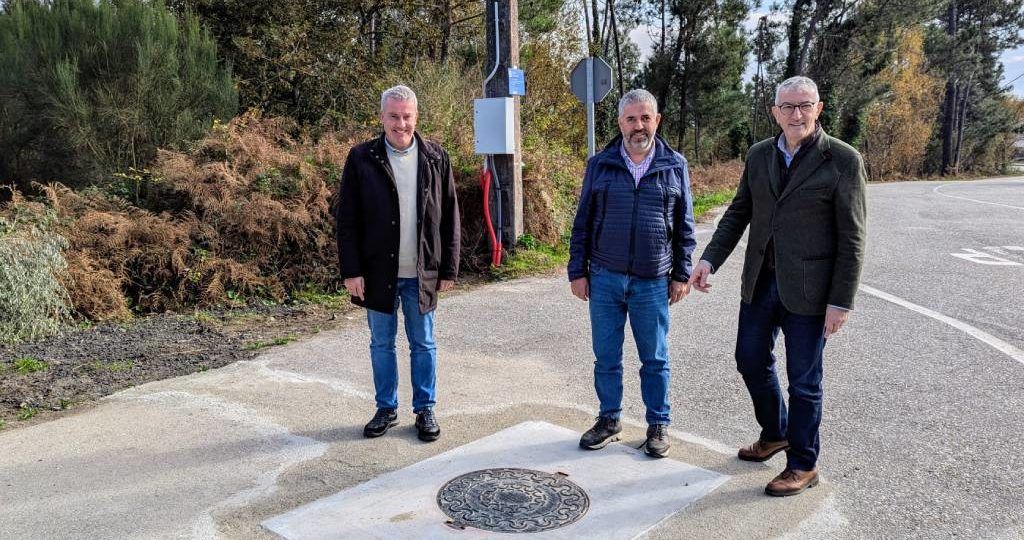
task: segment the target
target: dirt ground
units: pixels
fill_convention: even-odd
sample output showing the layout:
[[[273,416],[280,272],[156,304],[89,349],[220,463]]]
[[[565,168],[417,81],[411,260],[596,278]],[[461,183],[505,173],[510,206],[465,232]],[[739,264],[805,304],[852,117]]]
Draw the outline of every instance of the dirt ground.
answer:
[[[0,344],[0,430],[23,427],[88,408],[95,400],[123,389],[148,382],[216,368],[241,360],[253,358],[267,349],[350,324],[365,324],[364,310],[350,303],[346,296],[332,296],[319,303],[264,306],[149,315],[122,324],[106,323],[66,330],[62,335],[35,342],[12,345]],[[455,291],[444,295],[455,295],[493,281],[482,275],[461,276]],[[533,272],[538,275],[562,271],[562,266],[553,270]]]
[[[329,329],[363,320],[362,311],[346,302],[333,306],[314,305],[276,306],[147,316],[122,324],[105,324],[68,330],[63,335],[32,343],[0,346],[0,430],[33,424],[86,406],[92,401],[122,389],[147,382],[215,368],[255,356],[268,347],[280,345]]]

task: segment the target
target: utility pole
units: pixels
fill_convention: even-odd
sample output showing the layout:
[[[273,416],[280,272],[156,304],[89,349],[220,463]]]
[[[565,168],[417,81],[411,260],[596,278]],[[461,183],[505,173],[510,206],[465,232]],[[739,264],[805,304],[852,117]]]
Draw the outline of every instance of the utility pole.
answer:
[[[518,67],[519,59],[518,14],[518,0],[484,0],[486,5],[487,21],[485,25],[487,30],[487,61],[486,68],[489,72],[495,65],[496,58],[495,43],[495,9],[497,9],[497,27],[500,56],[494,77],[487,83],[485,90],[487,98],[511,97],[509,83],[509,67]],[[517,239],[524,233],[523,212],[522,162],[521,129],[520,125],[521,111],[519,96],[512,96],[514,103],[513,122],[514,126],[515,154],[493,154],[494,171],[498,178],[500,189],[502,216],[503,246],[510,251],[514,250]]]

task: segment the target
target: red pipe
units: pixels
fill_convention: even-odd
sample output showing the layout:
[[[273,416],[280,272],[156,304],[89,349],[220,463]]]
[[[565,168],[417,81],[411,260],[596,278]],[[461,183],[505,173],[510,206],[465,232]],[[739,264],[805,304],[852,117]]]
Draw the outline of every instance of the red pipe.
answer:
[[[496,235],[491,216],[490,207],[490,189],[492,178],[492,172],[488,169],[484,169],[481,175],[480,182],[483,193],[483,210],[491,247],[491,262],[492,266],[501,266],[502,249],[501,240]]]

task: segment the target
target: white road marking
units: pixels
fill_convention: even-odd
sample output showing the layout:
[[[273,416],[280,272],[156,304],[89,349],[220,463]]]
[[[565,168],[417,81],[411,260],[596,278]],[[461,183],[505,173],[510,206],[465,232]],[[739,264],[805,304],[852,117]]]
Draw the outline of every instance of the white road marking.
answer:
[[[1015,209],[1024,210],[1024,207],[1009,205],[1005,204],[979,200],[955,195],[952,195],[939,191],[943,188],[952,185],[960,185],[958,184],[944,184],[934,188],[933,193],[946,197],[957,199],[965,200],[977,203],[998,206]],[[1016,184],[1021,182],[1012,182]],[[985,185],[992,185],[990,184],[982,184]]]
[[[964,253],[951,253],[952,256],[966,260],[974,263],[986,265],[1017,266],[1022,264],[1020,263],[1006,259],[978,250],[967,248],[963,248]]]
[[[1000,351],[1024,366],[1024,352],[1010,344],[971,325],[895,296],[865,285],[860,285],[859,290],[865,293],[898,305],[949,325]]]

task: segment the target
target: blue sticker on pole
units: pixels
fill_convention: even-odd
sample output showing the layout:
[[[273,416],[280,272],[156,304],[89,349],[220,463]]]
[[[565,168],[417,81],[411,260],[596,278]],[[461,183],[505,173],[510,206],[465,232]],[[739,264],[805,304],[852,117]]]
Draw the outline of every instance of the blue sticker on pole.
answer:
[[[515,68],[508,68],[509,92],[509,96],[526,96],[526,88],[525,75],[523,70]]]

